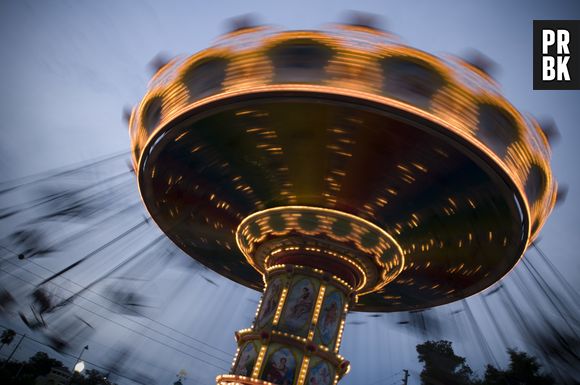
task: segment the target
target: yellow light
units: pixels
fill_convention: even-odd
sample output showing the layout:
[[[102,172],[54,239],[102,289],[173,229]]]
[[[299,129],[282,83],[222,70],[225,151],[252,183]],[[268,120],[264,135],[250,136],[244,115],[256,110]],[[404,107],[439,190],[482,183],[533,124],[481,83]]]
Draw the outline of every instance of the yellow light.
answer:
[[[324,294],[326,290],[326,286],[322,285],[321,284],[319,291],[312,319],[311,326],[311,327],[308,333],[308,340],[311,342],[314,336],[315,330],[320,312],[322,303],[324,298]]]
[[[379,227],[368,221],[354,215],[335,210],[325,208],[305,206],[282,206],[256,212],[246,217],[238,226],[236,233],[236,243],[250,265],[260,272],[265,273],[263,267],[258,265],[253,255],[254,245],[260,243],[269,233],[280,236],[285,235],[292,231],[302,232],[294,214],[301,214],[307,212],[313,213],[319,217],[319,230],[331,238],[341,241],[353,241],[362,252],[381,255],[385,246],[394,246],[398,251],[392,255],[397,260],[398,269],[396,274],[400,273],[404,266],[404,252],[392,236]],[[332,232],[332,226],[336,218],[346,218],[352,225],[353,231],[345,236],[338,236]],[[369,248],[362,246],[361,235],[369,231],[378,234],[381,241],[378,248]],[[271,214],[281,212],[286,221],[286,225],[283,230],[274,232],[270,227],[268,221]],[[258,238],[249,235],[249,223],[255,223],[260,227],[261,231]],[[380,281],[375,287],[360,293],[365,293],[378,290],[388,283]],[[360,266],[344,256],[338,256],[355,267],[360,270]],[[246,238],[249,244],[247,248],[242,242],[241,238]],[[390,280],[394,278],[394,274],[382,274]],[[323,252],[318,247],[312,251]],[[361,286],[359,290],[366,285],[366,281]],[[363,277],[366,277],[362,269]],[[388,268],[388,264],[383,267]]]
[[[310,359],[308,356],[304,356],[303,359],[297,384],[298,385],[303,385],[305,381],[308,368]]]
[[[261,370],[261,366],[264,358],[264,356],[267,350],[267,345],[262,345],[259,352],[252,374],[253,379],[254,378],[258,378]]]
[[[284,288],[281,294],[276,311],[273,321],[273,325],[277,325],[279,321],[284,305],[288,290],[288,288]]]

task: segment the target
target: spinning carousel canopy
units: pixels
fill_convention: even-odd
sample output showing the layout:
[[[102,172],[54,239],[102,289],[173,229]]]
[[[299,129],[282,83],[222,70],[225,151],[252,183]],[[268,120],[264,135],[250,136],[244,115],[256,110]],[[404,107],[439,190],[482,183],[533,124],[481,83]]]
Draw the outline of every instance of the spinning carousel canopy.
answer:
[[[327,31],[277,31],[267,28],[244,28],[223,37],[216,45],[187,58],[174,59],[159,69],[141,103],[132,112],[129,127],[141,195],[154,221],[181,249],[211,269],[239,283],[258,290],[262,289],[262,273],[250,251],[271,234],[344,240],[355,253],[364,252],[385,264],[385,285],[378,284],[360,297],[353,311],[397,311],[423,308],[451,302],[481,291],[501,278],[516,264],[553,209],[557,187],[550,170],[548,141],[535,120],[520,113],[500,95],[492,79],[479,69],[455,58],[439,58],[404,45],[391,35],[364,26],[339,26]],[[393,254],[386,257],[377,251],[381,237],[390,241]],[[251,215],[260,212],[262,221],[240,229],[240,224]],[[275,209],[288,206],[314,208],[282,214]],[[326,216],[316,209],[329,209],[346,215]],[[364,233],[362,222],[381,231]]]

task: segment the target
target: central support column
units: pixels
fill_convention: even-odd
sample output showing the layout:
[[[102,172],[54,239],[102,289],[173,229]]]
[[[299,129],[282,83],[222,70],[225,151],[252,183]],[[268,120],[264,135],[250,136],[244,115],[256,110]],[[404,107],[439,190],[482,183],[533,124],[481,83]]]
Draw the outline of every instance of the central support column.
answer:
[[[405,264],[403,251],[393,237],[369,221],[345,212],[325,208],[302,206],[282,206],[253,213],[242,220],[236,231],[236,243],[250,265],[264,277],[266,287],[252,327],[236,333],[238,349],[230,374],[218,376],[217,385],[262,385],[266,384],[287,385],[335,385],[349,371],[349,362],[338,354],[346,315],[350,306],[355,306],[358,296],[379,291],[399,274]]]
[[[346,315],[353,290],[347,282],[320,269],[288,264],[272,266],[265,276],[266,288],[258,309],[252,328],[236,332],[238,348],[231,374],[219,376],[217,380],[218,385],[233,384],[262,384],[266,382],[281,385],[335,385],[349,369],[349,362],[338,354]]]

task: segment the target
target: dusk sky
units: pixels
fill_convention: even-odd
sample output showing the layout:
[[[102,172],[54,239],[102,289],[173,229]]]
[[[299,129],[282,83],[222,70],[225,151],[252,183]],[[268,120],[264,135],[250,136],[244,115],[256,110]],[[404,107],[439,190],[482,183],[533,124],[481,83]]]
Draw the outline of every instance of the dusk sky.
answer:
[[[542,118],[553,117],[562,136],[552,149],[552,165],[557,182],[569,188],[564,205],[557,206],[541,232],[539,245],[578,291],[580,273],[578,223],[580,216],[580,126],[580,91],[533,91],[532,86],[532,22],[536,19],[580,19],[580,1],[558,1],[356,1],[161,1],[5,1],[0,2],[0,80],[3,86],[0,95],[0,183],[128,150],[130,143],[122,108],[135,105],[144,95],[150,75],[148,64],[159,52],[168,56],[192,54],[211,45],[226,30],[226,19],[253,12],[259,21],[285,29],[313,29],[344,20],[345,11],[354,10],[380,15],[386,29],[400,36],[404,43],[437,55],[461,55],[475,48],[498,65],[495,77],[507,99],[521,111]],[[90,337],[87,360],[103,364],[111,354],[109,350],[127,346],[138,351],[129,370],[148,372],[162,384],[171,384],[180,368],[188,372],[186,384],[213,385],[215,376],[228,370],[235,348],[233,331],[250,326],[260,294],[212,273],[205,273],[217,286],[180,267],[163,273],[147,291],[155,307],[139,322],[173,337],[155,336],[171,348],[130,332],[118,323],[139,329],[132,319],[110,317],[117,323],[101,320],[96,332]],[[410,384],[418,384],[420,368],[414,346],[426,339],[396,324],[406,316],[395,314],[373,318],[363,314],[350,314],[340,353],[352,362],[352,370],[339,384],[389,385],[400,382],[402,368],[411,369]],[[443,329],[436,337],[453,340],[457,353],[464,356],[479,374],[483,372],[484,359],[467,335]],[[500,344],[476,297],[469,300],[500,366],[506,363],[505,347]],[[95,245],[139,220],[144,210],[94,235]],[[131,255],[161,232],[152,226],[118,252]],[[76,259],[65,255],[37,261],[55,270]],[[454,310],[462,308],[460,303],[439,307],[432,313],[445,324]],[[138,201],[137,182],[128,187],[118,207]],[[26,328],[16,317],[0,317],[1,324],[26,333]],[[22,359],[42,348],[28,341],[16,357]],[[158,325],[160,323],[194,338],[185,346],[173,341],[186,338]],[[111,175],[127,170],[125,160],[113,163],[116,170],[100,170]],[[5,223],[0,225],[0,239],[4,239],[13,228]],[[513,345],[526,350],[526,341],[514,336]],[[176,295],[174,281],[187,280]],[[98,262],[115,264],[114,255]],[[0,197],[0,208],[12,203]],[[188,259],[183,253],[176,253],[175,258]],[[113,379],[120,384],[131,383],[124,379]],[[83,282],[85,271],[76,281]],[[506,326],[510,333],[516,327]]]

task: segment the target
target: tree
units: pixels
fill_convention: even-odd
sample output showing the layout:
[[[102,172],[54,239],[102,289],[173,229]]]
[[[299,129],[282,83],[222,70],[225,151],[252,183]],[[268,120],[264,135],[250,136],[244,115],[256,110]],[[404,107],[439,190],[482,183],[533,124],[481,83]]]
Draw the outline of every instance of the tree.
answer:
[[[541,367],[536,358],[524,352],[520,352],[516,350],[508,349],[508,353],[510,357],[510,361],[507,371],[497,369],[491,365],[487,366],[483,381],[483,385],[518,385],[522,384],[531,385],[551,385],[555,384],[554,379],[550,376],[540,372]]]
[[[420,375],[421,385],[554,385],[555,381],[551,376],[541,372],[541,366],[536,358],[526,353],[511,349],[507,350],[510,360],[507,370],[498,369],[492,365],[487,365],[483,379],[475,378],[471,369],[466,363],[466,359],[455,354],[450,341],[441,340],[439,341],[428,341],[416,346],[419,362],[423,363],[424,367]]]
[[[423,363],[424,367],[420,375],[421,385],[469,385],[474,384],[473,376],[473,372],[466,362],[465,358],[455,354],[450,341],[440,340],[442,341],[428,341],[422,344],[416,346],[419,362]]]
[[[486,367],[484,378],[481,385],[506,385],[506,373],[496,368],[492,365],[488,364]]]
[[[50,357],[46,352],[37,352],[34,356],[30,357],[26,362],[16,361],[4,362],[0,361],[0,383],[3,385],[34,385],[38,377],[47,375],[54,368],[62,368],[67,371],[62,362]],[[103,373],[94,369],[89,369],[81,373],[73,372],[70,385],[116,385],[106,379]]]
[[[64,367],[61,362],[50,357],[44,352],[37,352],[34,356],[30,357],[28,361],[23,362],[19,361],[4,361],[0,370],[0,377],[3,385],[34,385],[36,377],[48,374],[52,367]]]
[[[84,376],[85,378],[83,384],[84,385],[103,385],[107,384],[107,380],[106,382],[104,375],[100,371],[93,369],[89,369],[84,372]]]
[[[14,330],[10,329],[5,329],[2,333],[0,337],[0,341],[1,345],[0,344],[0,349],[2,349],[4,345],[10,345],[13,341],[16,334]]]
[[[52,358],[45,352],[37,352],[36,354],[29,358],[27,365],[29,367],[28,371],[35,376],[39,376],[48,374],[53,367],[63,368],[64,366],[62,362]]]

